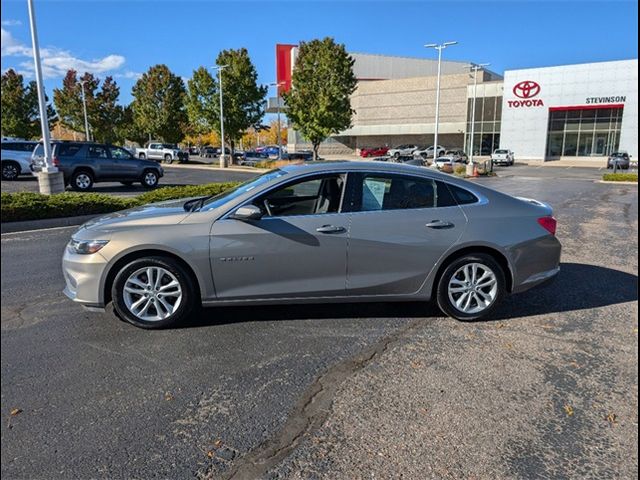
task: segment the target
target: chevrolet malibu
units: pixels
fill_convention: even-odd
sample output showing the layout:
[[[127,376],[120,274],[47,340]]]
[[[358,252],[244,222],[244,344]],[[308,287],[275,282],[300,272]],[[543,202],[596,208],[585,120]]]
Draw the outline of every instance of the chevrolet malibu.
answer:
[[[490,316],[506,294],[522,292],[547,281],[558,273],[561,247],[555,236],[556,223],[549,206],[534,200],[517,198],[431,170],[406,165],[371,162],[314,162],[273,170],[217,196],[157,203],[108,215],[83,225],[71,238],[63,257],[66,296],[92,310],[102,310],[111,301],[118,316],[141,328],[158,328],[179,325],[199,306],[348,302],[435,301],[444,313],[459,320],[474,320]]]

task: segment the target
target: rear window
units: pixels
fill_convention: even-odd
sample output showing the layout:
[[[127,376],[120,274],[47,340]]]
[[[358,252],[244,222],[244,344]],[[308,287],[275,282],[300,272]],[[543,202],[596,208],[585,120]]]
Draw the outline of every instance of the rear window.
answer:
[[[82,146],[78,144],[59,144],[57,147],[56,154],[59,156],[65,156],[70,157],[74,156],[81,150]]]
[[[472,193],[464,189],[454,185],[449,184],[449,189],[450,187],[451,192],[457,201],[459,205],[471,204],[478,202],[478,198]]]
[[[495,153],[498,154],[507,154],[508,152],[508,150],[496,150]]]

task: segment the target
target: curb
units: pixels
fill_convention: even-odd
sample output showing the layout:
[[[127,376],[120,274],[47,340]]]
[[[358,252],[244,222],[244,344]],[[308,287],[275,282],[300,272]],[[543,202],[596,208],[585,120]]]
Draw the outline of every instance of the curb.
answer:
[[[217,166],[210,166],[211,164],[163,164],[162,167],[166,169],[200,169],[210,171],[226,172],[228,171],[232,172],[251,173],[263,173],[268,171],[268,169],[260,169],[249,167],[243,168],[233,167],[221,168]]]
[[[104,214],[96,214],[68,217],[33,220],[9,222],[4,222],[0,223],[0,233],[2,234],[53,228],[78,226],[97,216],[106,215]]]
[[[638,185],[638,182],[628,181],[613,181],[597,180],[596,183],[606,184],[610,184],[629,185]]]

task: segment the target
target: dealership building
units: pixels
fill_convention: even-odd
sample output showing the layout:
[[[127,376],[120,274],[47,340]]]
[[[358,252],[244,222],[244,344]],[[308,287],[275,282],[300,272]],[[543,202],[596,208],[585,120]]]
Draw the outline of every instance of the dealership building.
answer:
[[[599,163],[603,157],[615,151],[625,151],[637,157],[638,103],[638,60],[628,60],[516,70],[508,70],[502,75],[486,69],[478,71],[475,84],[470,62],[442,61],[442,68],[438,130],[440,145],[451,148],[462,148],[485,157],[498,147],[513,150],[519,159],[546,161],[568,158]],[[355,60],[354,69],[358,83],[350,101],[354,111],[351,128],[333,136],[321,145],[322,155],[356,153],[362,148],[405,144],[430,145],[434,142],[437,60],[350,53]],[[297,51],[296,45],[277,45],[276,50],[277,79],[283,90],[289,89]],[[311,147],[298,132],[290,129],[288,143],[290,152]],[[270,99],[268,112],[276,111],[277,99]],[[475,125],[472,130],[472,113],[475,100]]]

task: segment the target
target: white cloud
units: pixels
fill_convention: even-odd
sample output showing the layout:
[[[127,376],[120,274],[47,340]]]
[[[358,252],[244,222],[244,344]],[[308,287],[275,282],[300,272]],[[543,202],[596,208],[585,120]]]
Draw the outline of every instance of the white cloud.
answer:
[[[118,78],[133,79],[138,80],[143,74],[139,72],[129,71],[125,71],[125,72],[113,74],[114,78]]]
[[[73,69],[79,72],[102,73],[109,72],[121,68],[125,62],[125,57],[119,55],[111,54],[104,57],[90,60],[85,60],[74,56],[71,52],[54,47],[40,48],[43,76],[46,78],[52,78],[63,77],[69,69]],[[1,31],[1,56],[32,57],[32,49],[14,38],[11,33],[3,28]],[[33,61],[24,61],[19,63],[20,68],[28,75],[32,75],[34,68]],[[134,72],[125,72],[125,75]]]
[[[2,20],[1,23],[2,26],[10,26],[8,27],[15,26],[21,26],[22,24],[23,23],[19,20],[12,19],[8,19],[6,20]]]

